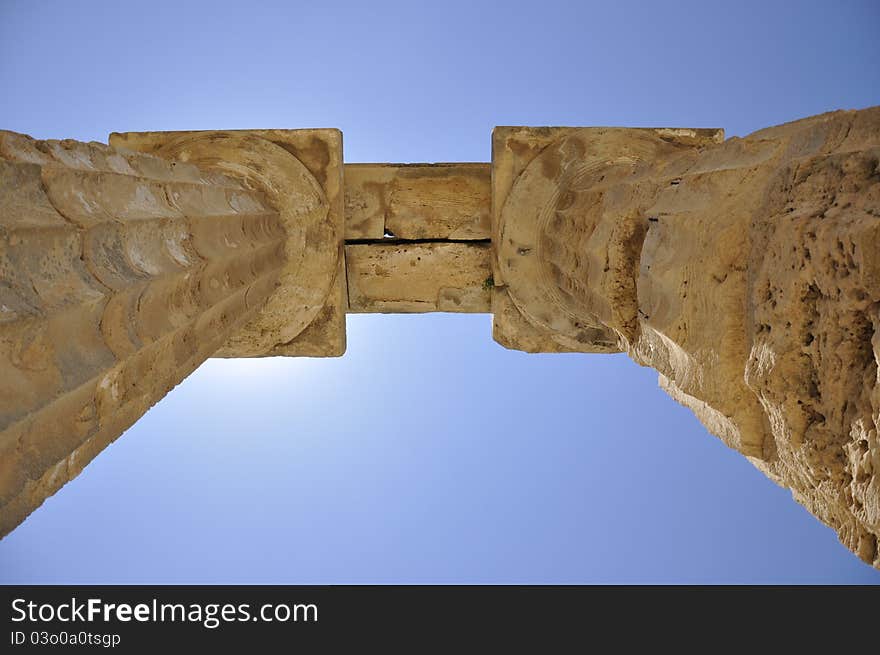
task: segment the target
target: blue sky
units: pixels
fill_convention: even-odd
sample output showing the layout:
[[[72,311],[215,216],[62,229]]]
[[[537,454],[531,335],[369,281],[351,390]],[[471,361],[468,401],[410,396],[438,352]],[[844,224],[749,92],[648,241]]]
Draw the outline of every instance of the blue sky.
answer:
[[[0,544],[0,582],[67,583],[621,582],[880,583],[880,573],[857,561],[826,528],[657,388],[656,374],[618,355],[528,355],[505,350],[491,341],[489,315],[349,316],[347,355],[341,359],[211,360],[177,388]],[[338,127],[344,131],[346,161],[488,161],[493,125],[723,126],[731,136],[828,110],[880,104],[880,6],[875,2],[508,2],[342,3],[53,2],[0,0],[0,127],[42,137],[105,141],[110,131],[271,127]]]

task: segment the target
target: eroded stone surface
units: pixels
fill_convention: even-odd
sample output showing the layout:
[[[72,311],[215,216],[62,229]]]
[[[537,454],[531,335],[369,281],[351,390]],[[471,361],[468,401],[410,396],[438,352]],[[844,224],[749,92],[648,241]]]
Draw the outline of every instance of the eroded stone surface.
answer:
[[[381,164],[345,164],[345,203],[346,239],[382,239],[385,235],[407,240],[488,240],[490,236],[490,186],[491,166],[485,163],[458,163],[454,164],[417,164],[403,165]]]
[[[0,536],[11,530],[180,381],[256,315],[277,286],[285,263],[285,235],[278,213],[263,196],[228,176],[138,153],[72,141],[36,141],[23,135],[0,131],[0,397]]]
[[[478,242],[470,243],[438,243],[351,244],[346,246],[346,260],[349,294],[349,311],[387,313],[456,312],[477,313],[490,311],[491,250],[488,244]]]
[[[247,185],[264,193],[273,207],[278,209],[287,237],[286,244],[287,262],[277,289],[256,318],[228,341],[215,356],[228,357],[268,356],[273,355],[340,356],[345,350],[345,324],[344,317],[345,279],[337,274],[341,266],[343,229],[342,137],[338,129],[308,130],[253,130],[117,133],[111,135],[110,144],[158,155],[169,160],[196,162],[202,168],[224,172],[239,177]]]
[[[344,183],[340,134],[332,129],[113,134],[112,142],[141,152],[69,141],[40,141],[0,132],[0,533],[8,531],[207,356],[337,355],[345,351],[344,314],[349,312],[493,312],[493,334],[501,345],[530,352],[623,352],[658,371],[662,388],[693,411],[709,430],[792,493],[862,559],[880,568],[880,379],[880,108],[813,117],[724,142],[721,130],[597,128],[496,128],[491,175],[486,164],[346,166]]]
[[[588,352],[619,352],[618,337],[609,326],[600,323],[589,303],[597,303],[608,309],[626,301],[627,293],[609,288],[584,300],[578,294],[579,279],[597,271],[604,275],[616,265],[605,250],[591,248],[589,241],[605,238],[601,232],[594,234],[596,220],[584,216],[596,211],[595,199],[603,196],[596,179],[607,185],[609,174],[629,174],[628,165],[633,162],[659,160],[675,152],[718,144],[724,137],[721,129],[645,128],[541,128],[499,127],[493,131],[493,238],[497,255],[494,260],[494,282],[502,294],[504,289],[524,320],[519,320],[513,308],[495,316],[493,330],[504,342],[521,333],[522,339],[545,352],[571,351]],[[542,279],[558,275],[562,270],[553,259],[561,257],[578,270],[562,284],[545,284]],[[584,224],[576,233],[565,229],[566,223]],[[612,224],[620,230],[633,224]],[[593,151],[584,150],[588,139]]]
[[[680,132],[596,128],[562,129],[503,128],[495,133],[496,279],[527,321],[575,348],[582,330],[602,330],[636,361],[659,370],[662,388],[693,410],[707,428],[792,492],[814,514],[836,530],[842,542],[865,561],[880,567],[877,540],[880,535],[878,343],[880,330],[880,108],[817,116],[721,143]],[[585,337],[585,352],[595,346]]]
[[[550,330],[539,325],[529,322],[521,313],[512,300],[506,287],[493,287],[491,299],[492,322],[492,339],[506,348],[531,353],[548,353],[583,352],[583,347],[570,348],[557,341]],[[594,339],[590,344],[592,348],[591,352],[601,352]],[[614,344],[605,352],[619,352]]]

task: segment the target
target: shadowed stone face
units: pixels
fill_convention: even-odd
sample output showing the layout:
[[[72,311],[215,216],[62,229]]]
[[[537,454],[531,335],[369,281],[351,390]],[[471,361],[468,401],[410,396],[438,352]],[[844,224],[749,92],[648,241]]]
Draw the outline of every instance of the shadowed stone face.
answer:
[[[864,561],[880,567],[880,381],[880,108],[818,116],[724,141],[722,130],[496,127],[490,164],[342,164],[341,135],[337,130],[271,130],[113,134],[111,146],[35,140],[0,132],[0,534],[9,531],[208,356],[339,356],[345,349],[345,312],[492,312],[495,341],[526,352],[622,352],[659,372],[661,388],[695,412],[707,429],[745,456],[839,534],[841,541]]]

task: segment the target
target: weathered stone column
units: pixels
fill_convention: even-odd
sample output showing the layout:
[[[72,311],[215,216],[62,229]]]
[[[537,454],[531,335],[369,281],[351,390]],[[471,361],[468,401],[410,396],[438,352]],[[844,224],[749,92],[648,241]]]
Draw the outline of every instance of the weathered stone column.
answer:
[[[112,134],[112,146],[40,141],[0,132],[0,535],[6,533],[208,356],[339,356],[345,349],[345,312],[492,311],[494,338],[507,347],[533,352],[627,352],[637,363],[659,370],[661,387],[696,413],[707,428],[793,494],[866,562],[880,566],[880,108],[818,116],[725,141],[721,129],[495,128],[491,169],[485,164],[398,165],[342,163],[341,134],[335,130],[268,130]]]
[[[274,290],[285,262],[285,233],[278,214],[263,194],[224,174],[204,171],[193,165],[91,143],[39,141],[14,133],[0,131],[0,536],[10,531],[180,381],[256,316]]]
[[[636,362],[659,370],[661,387],[694,412],[712,433],[745,456],[839,534],[840,540],[866,562],[880,567],[880,382],[880,108],[818,116],[722,142],[721,131],[582,128],[497,128],[493,149],[496,339],[509,346],[532,351],[627,352]]]

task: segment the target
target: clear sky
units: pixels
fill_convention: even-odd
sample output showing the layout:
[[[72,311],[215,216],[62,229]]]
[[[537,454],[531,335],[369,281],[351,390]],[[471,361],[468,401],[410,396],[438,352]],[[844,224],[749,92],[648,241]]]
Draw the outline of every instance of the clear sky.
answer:
[[[619,355],[529,355],[505,350],[491,341],[489,315],[349,316],[347,354],[340,359],[209,360],[0,544],[0,582],[65,583],[659,582],[880,583],[880,575],[838,544],[836,536],[657,388],[656,374]],[[275,127],[338,127],[344,131],[346,161],[488,161],[493,125],[723,126],[731,136],[832,109],[880,105],[880,5],[876,2],[720,2],[380,2],[55,2],[0,0],[0,127],[43,137],[105,141],[110,131]]]

